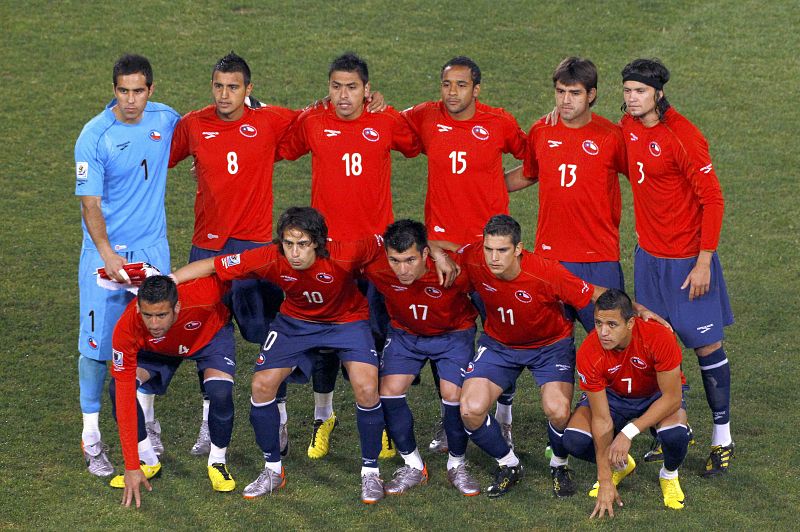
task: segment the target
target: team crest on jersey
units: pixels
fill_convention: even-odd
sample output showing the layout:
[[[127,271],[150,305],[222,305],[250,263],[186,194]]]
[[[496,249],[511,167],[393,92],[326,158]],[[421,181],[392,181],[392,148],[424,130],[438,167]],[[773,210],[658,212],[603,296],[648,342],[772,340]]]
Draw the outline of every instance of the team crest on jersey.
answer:
[[[257,365],[261,365],[265,362],[265,358],[262,352],[257,358],[256,363]]]
[[[477,126],[473,126],[472,131],[473,136],[479,140],[484,141],[489,138],[489,131],[484,127],[480,125],[475,125]]]
[[[200,321],[193,320],[185,324],[184,328],[187,330],[195,330],[199,328],[202,324]]]
[[[645,361],[640,358],[636,356],[634,356],[630,358],[630,360],[631,364],[635,367],[641,370],[643,370],[647,368],[648,367]]]
[[[151,130],[149,134],[149,138],[152,140],[156,142],[160,142],[162,138],[162,136],[160,132],[156,130]]]
[[[234,255],[229,255],[221,259],[221,263],[226,269],[240,264],[240,254],[236,254]]]
[[[362,136],[368,141],[373,142],[377,142],[380,138],[379,132],[372,128],[364,128],[362,132]]]
[[[596,143],[592,140],[584,140],[582,144],[583,150],[588,154],[594,156],[599,153],[599,148]]]
[[[88,344],[90,347],[91,348],[95,350],[98,349],[98,345],[96,341],[93,337],[89,337],[88,340]]]
[[[660,157],[662,150],[659,144],[655,141],[651,141],[648,147],[651,154],[655,157]]]
[[[243,124],[239,129],[240,133],[244,136],[250,138],[257,136],[257,129],[253,126],[249,124]]]
[[[112,356],[113,366],[116,371],[120,371],[124,369],[124,356],[122,352],[117,350],[112,350]]]
[[[319,272],[321,273],[316,274],[316,279],[321,282],[326,284],[330,284],[334,281],[334,277],[331,274],[323,272]]]
[[[436,299],[440,298],[443,294],[441,290],[435,287],[430,286],[425,288],[425,292],[429,297],[436,298]]]
[[[521,302],[524,303],[529,303],[532,301],[532,297],[527,291],[523,290],[517,290],[515,293],[515,298]]]
[[[89,167],[88,162],[76,162],[76,180],[81,181],[86,181],[88,178],[88,173]]]

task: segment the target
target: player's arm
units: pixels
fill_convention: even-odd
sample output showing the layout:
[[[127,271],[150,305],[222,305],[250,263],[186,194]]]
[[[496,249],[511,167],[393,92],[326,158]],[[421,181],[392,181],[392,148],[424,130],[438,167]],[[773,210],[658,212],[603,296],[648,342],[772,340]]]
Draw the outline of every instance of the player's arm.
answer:
[[[622,507],[622,502],[612,479],[611,462],[607,459],[612,442],[614,428],[605,389],[595,392],[586,391],[591,413],[591,431],[595,449],[597,472],[599,487],[596,505],[590,517],[602,517],[607,513],[610,518],[614,516],[614,503]]]
[[[524,175],[523,166],[521,165],[506,171],[504,175],[506,185],[508,192],[512,192],[520,190],[532,185],[538,182],[538,177],[529,178]]]
[[[200,260],[188,264],[175,271],[171,275],[175,282],[179,284],[185,282],[195,279],[209,276],[215,273],[214,257]]]
[[[104,262],[104,266],[106,273],[116,282],[124,283],[128,281],[127,276],[122,268],[127,262],[123,257],[114,252],[109,240],[107,232],[107,228],[101,205],[102,198],[99,196],[81,196],[81,207],[82,217],[89,234]]]
[[[429,242],[430,251],[430,255],[435,264],[438,278],[440,285],[446,288],[450,287],[461,272],[460,266],[435,242]]]

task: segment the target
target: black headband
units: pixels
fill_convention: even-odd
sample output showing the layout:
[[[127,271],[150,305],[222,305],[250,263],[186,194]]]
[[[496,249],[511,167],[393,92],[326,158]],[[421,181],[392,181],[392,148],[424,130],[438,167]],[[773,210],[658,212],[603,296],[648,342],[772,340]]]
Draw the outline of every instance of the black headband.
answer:
[[[635,81],[643,83],[656,89],[657,90],[661,90],[664,84],[660,81],[650,77],[635,73],[627,73],[623,78],[623,83],[627,81]]]

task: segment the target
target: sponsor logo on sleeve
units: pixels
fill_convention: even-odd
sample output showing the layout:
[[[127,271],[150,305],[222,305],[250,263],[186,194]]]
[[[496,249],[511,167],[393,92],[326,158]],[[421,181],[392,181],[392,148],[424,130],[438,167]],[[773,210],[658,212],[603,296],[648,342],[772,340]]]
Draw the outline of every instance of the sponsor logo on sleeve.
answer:
[[[187,330],[195,330],[201,327],[202,323],[202,322],[195,320],[185,323],[184,328]]]
[[[376,142],[381,138],[377,130],[368,127],[362,130],[362,135],[367,141],[372,142]]]
[[[484,127],[480,125],[475,125],[472,129],[473,136],[479,140],[484,141],[488,139],[490,135],[488,130]]]
[[[599,148],[596,143],[592,140],[583,140],[582,147],[585,152],[590,155],[595,156],[599,153]]]
[[[124,370],[124,357],[123,352],[113,349],[112,350],[112,356],[113,366],[115,371],[120,371]]]
[[[88,175],[89,167],[88,162],[76,162],[76,180],[81,181],[85,181],[88,179]]]
[[[515,298],[521,302],[524,303],[529,303],[532,301],[532,297],[527,291],[523,290],[517,290],[515,293]]]
[[[437,299],[441,297],[442,297],[443,294],[441,290],[435,287],[429,286],[427,287],[426,287],[424,291],[429,297]]]
[[[635,367],[641,370],[645,370],[648,366],[644,360],[637,356],[634,356],[630,358],[630,360],[631,364]]]
[[[711,163],[709,163],[709,164],[699,169],[701,173],[709,174],[712,170],[713,167]]]
[[[582,281],[581,294],[585,293],[589,291],[589,285],[584,281]]]
[[[240,254],[236,254],[234,255],[229,255],[221,259],[221,263],[226,269],[240,264]]]
[[[257,133],[257,129],[253,126],[249,124],[244,124],[240,126],[239,130],[242,135],[248,138],[256,137]]]
[[[321,272],[316,275],[316,279],[321,282],[326,284],[330,284],[334,281],[334,277],[331,274],[323,272]]]
[[[151,130],[149,134],[149,138],[153,141],[158,142],[160,142],[162,138],[162,135],[159,131],[155,130]]]
[[[651,141],[648,147],[651,154],[655,157],[660,157],[661,153],[662,153],[662,149],[659,144],[655,141]]]

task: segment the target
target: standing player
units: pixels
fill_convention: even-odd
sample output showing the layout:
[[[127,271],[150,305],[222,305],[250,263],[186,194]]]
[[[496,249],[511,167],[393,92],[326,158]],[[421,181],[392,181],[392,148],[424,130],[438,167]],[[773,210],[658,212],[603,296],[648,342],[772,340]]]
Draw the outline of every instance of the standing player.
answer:
[[[75,146],[76,178],[75,194],[81,197],[83,240],[79,269],[80,311],[79,356],[78,367],[81,409],[83,413],[82,448],[89,472],[98,476],[108,476],[114,472],[99,430],[99,414],[103,387],[107,372],[106,361],[111,360],[111,340],[114,324],[133,297],[125,290],[110,291],[96,285],[94,273],[102,266],[113,280],[124,282],[122,268],[125,263],[144,261],[154,265],[161,271],[170,271],[170,257],[167,239],[164,199],[170,142],[179,116],[171,107],[148,101],[154,91],[152,67],[147,59],[138,55],[123,55],[113,67],[114,98],[103,111],[84,126]],[[147,405],[152,419],[152,400],[144,400]]]
[[[280,156],[292,161],[310,152],[312,159],[311,205],[324,216],[333,240],[351,240],[367,238],[380,233],[394,220],[391,191],[391,150],[399,151],[409,158],[420,153],[417,139],[404,119],[391,106],[379,113],[368,113],[364,103],[370,95],[368,66],[360,57],[350,52],[336,58],[329,67],[328,88],[331,106],[308,109],[299,117],[280,147]],[[315,405],[315,424],[307,456],[320,459],[328,453],[330,435],[337,421],[331,404],[338,364],[317,364],[314,379]],[[387,321],[384,304],[374,288],[361,286],[369,300],[371,326],[379,347],[383,343]],[[323,362],[332,358],[324,355]]]
[[[620,290],[610,289],[598,297],[595,308],[595,328],[582,344],[577,354],[577,365],[581,389],[585,391],[564,433],[563,443],[571,455],[597,463],[598,481],[589,494],[598,499],[592,516],[614,515],[613,503],[623,506],[615,486],[635,469],[635,462],[629,454],[632,439],[643,430],[654,426],[663,444],[664,462],[659,477],[665,506],[676,510],[684,508],[684,496],[678,478],[678,468],[686,455],[690,439],[685,404],[682,400],[681,350],[672,331],[658,323],[645,321],[636,317],[629,297]]]
[[[151,445],[144,426],[144,416],[135,394],[137,385],[155,394],[163,395],[183,359],[194,360],[204,375],[206,391],[210,398],[209,423],[212,443],[208,461],[208,474],[214,490],[227,493],[235,488],[235,482],[228,471],[226,463],[226,450],[231,438],[234,410],[232,390],[235,367],[235,346],[229,311],[222,298],[230,291],[230,284],[213,277],[201,279],[177,287],[170,277],[156,276],[146,279],[139,290],[137,300],[129,304],[115,327],[113,341],[113,380],[109,389],[118,424],[125,463],[125,473],[111,480],[111,487],[124,488],[123,504],[129,506],[133,499],[140,507],[140,484],[150,489],[148,481],[160,471],[161,465]]]
[[[406,464],[396,471],[393,479],[385,484],[386,494],[400,494],[428,480],[428,474],[419,452],[414,435],[413,418],[406,397],[410,385],[428,359],[439,368],[441,401],[444,412],[444,427],[448,434],[449,450],[447,465],[447,480],[465,496],[479,495],[479,485],[466,470],[465,454],[468,440],[460,415],[460,399],[463,371],[474,355],[474,344],[476,311],[469,298],[469,282],[466,276],[459,276],[450,288],[441,288],[431,257],[424,225],[413,220],[401,220],[390,225],[383,236],[387,254],[366,267],[365,275],[384,296],[391,320],[388,337],[382,354],[380,372],[380,394],[388,430]]]
[[[627,148],[628,174],[632,186],[638,243],[635,256],[634,275],[636,298],[669,321],[685,346],[694,349],[698,359],[706,395],[713,419],[711,452],[702,475],[708,477],[727,472],[735,448],[730,432],[730,369],[723,345],[724,327],[734,323],[720,261],[716,252],[722,225],[724,202],[718,179],[712,165],[707,142],[700,131],[667,103],[663,88],[669,79],[669,70],[658,60],[636,59],[622,69],[625,116],[621,122]]]
[[[190,155],[194,158],[197,185],[194,232],[189,262],[227,253],[236,253],[264,245],[271,241],[273,195],[272,190],[273,170],[278,144],[299,112],[275,106],[264,106],[254,109],[245,104],[253,88],[250,68],[244,59],[231,52],[216,63],[212,71],[211,86],[213,104],[185,115],[175,130],[170,157],[171,168]],[[250,279],[234,281],[231,293],[233,313],[244,339],[260,346],[265,339],[269,325],[283,298],[281,290],[269,281]],[[203,420],[197,442],[191,452],[196,455],[208,454],[211,445],[208,424],[209,400],[204,399]],[[283,449],[287,449],[288,441],[284,420],[282,427]]]
[[[481,69],[469,57],[457,56],[445,63],[440,72],[440,86],[441,100],[422,103],[402,112],[422,142],[422,150],[428,158],[428,185],[425,203],[425,223],[432,242],[447,241],[458,244],[453,249],[480,238],[484,224],[490,216],[509,213],[509,198],[504,180],[502,156],[508,152],[518,159],[523,159],[526,148],[526,137],[514,117],[503,109],[489,106],[478,101],[481,88]],[[511,404],[514,392],[513,388],[499,399],[497,413],[507,439],[511,442]],[[430,450],[443,451],[447,449],[447,441],[440,426],[430,446]]]
[[[624,281],[619,259],[619,225],[621,213],[621,202],[618,173],[627,173],[624,142],[619,126],[590,111],[597,98],[597,69],[590,60],[569,56],[559,64],[553,75],[558,122],[552,126],[542,119],[535,123],[528,134],[528,148],[524,169],[517,168],[506,176],[510,191],[517,190],[539,182],[539,210],[534,254],[557,260],[574,275],[591,283],[611,288],[624,289]],[[578,311],[570,307],[568,311],[571,317],[579,320],[587,332],[594,328],[593,306],[591,304]]]

